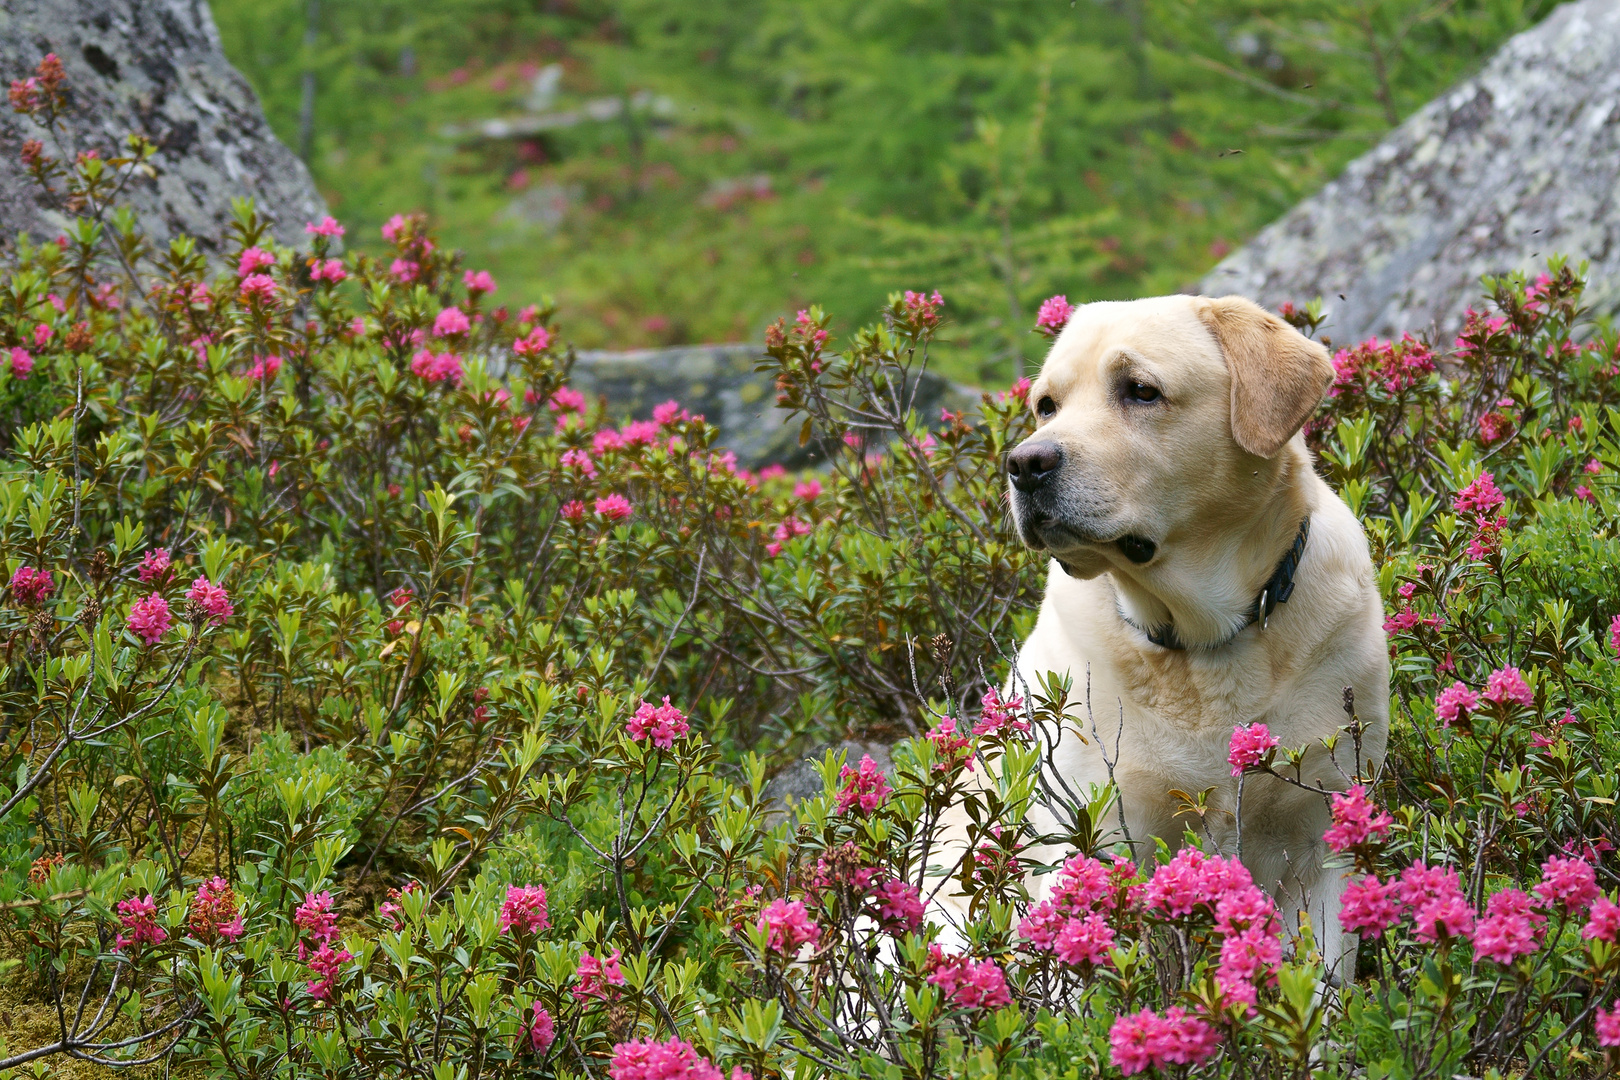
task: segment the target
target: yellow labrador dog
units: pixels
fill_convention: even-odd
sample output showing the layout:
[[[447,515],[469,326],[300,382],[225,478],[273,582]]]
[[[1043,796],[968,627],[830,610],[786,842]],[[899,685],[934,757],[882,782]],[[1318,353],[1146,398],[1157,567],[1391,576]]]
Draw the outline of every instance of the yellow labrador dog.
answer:
[[[1325,348],[1245,298],[1168,297],[1081,306],[1058,336],[1029,395],[1039,428],[1007,457],[1012,514],[1025,544],[1051,553],[1050,577],[1036,626],[1018,656],[1018,688],[1038,687],[1041,672],[1068,673],[1073,703],[1090,705],[1098,738],[1061,740],[1052,758],[1072,789],[1116,779],[1126,825],[1140,857],[1151,857],[1153,836],[1177,847],[1187,825],[1205,829],[1227,855],[1237,852],[1237,782],[1227,759],[1234,725],[1264,722],[1285,747],[1314,746],[1302,779],[1319,787],[1342,790],[1355,766],[1347,738],[1330,759],[1320,742],[1345,724],[1344,690],[1353,689],[1367,759],[1382,759],[1388,728],[1388,662],[1381,607],[1364,534],[1354,514],[1315,473],[1301,430],[1332,380]],[[1241,857],[1286,914],[1308,911],[1330,971],[1343,975],[1347,943],[1337,921],[1343,872],[1325,869],[1322,836],[1331,821],[1322,796],[1253,774],[1243,784]],[[1203,821],[1180,815],[1181,796],[1213,789]]]

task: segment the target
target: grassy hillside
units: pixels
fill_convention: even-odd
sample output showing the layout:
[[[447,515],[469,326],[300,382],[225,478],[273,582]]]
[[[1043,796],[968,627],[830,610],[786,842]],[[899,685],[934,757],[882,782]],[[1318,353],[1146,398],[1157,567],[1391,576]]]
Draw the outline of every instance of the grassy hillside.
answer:
[[[503,301],[547,292],[558,298],[569,333],[582,344],[625,346],[759,338],[768,319],[815,300],[857,318],[884,289],[941,289],[957,321],[943,362],[962,378],[1003,378],[1039,349],[1028,327],[1042,297],[1103,298],[1179,289],[1552,5],[1549,0],[1001,0],[995,4],[965,0],[486,0],[213,0],[227,51],[261,93],[275,130],[305,154],[325,195],[361,243],[382,243],[376,228],[397,210],[427,209],[451,242],[498,276]],[[306,78],[314,87],[309,124],[300,123]]]

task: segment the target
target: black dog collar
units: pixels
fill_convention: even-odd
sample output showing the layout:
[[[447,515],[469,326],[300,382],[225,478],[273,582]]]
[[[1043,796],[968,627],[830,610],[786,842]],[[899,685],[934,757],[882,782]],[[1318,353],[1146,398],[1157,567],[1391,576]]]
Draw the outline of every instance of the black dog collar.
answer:
[[[1260,621],[1262,629],[1277,606],[1288,601],[1294,589],[1296,572],[1307,541],[1309,530],[1309,515],[1302,521],[1294,542],[1278,563],[1247,613],[1244,621],[1228,639],[1208,648],[1218,648],[1229,642],[1250,625]],[[1141,627],[1127,619],[1130,624],[1143,632],[1150,642],[1165,649],[1183,650],[1187,647],[1176,634],[1173,624],[1149,628]]]

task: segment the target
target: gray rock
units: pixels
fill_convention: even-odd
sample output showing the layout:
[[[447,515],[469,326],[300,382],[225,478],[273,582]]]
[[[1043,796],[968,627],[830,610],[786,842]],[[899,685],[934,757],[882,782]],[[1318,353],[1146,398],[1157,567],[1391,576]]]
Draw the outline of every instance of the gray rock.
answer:
[[[818,766],[829,751],[843,750],[846,765],[857,768],[863,756],[870,756],[884,773],[892,777],[893,771],[890,745],[882,742],[862,742],[848,740],[819,747],[798,761],[785,767],[768,780],[762,792],[762,800],[773,820],[785,815],[801,801],[823,795],[824,787]]]
[[[1588,300],[1601,312],[1620,311],[1620,63],[1620,0],[1581,0],[1559,7],[1544,22],[1510,40],[1478,74],[1417,112],[1318,194],[1306,200],[1216,267],[1200,284],[1207,294],[1240,293],[1269,306],[1321,296],[1331,318],[1322,331],[1340,343],[1431,328],[1448,337],[1458,329],[1467,305],[1478,302],[1480,277],[1522,269],[1534,276],[1554,253],[1592,261]]]
[[[700,345],[624,352],[585,351],[578,354],[572,380],[574,386],[589,396],[605,396],[611,409],[644,419],[658,403],[673,399],[692,412],[701,414],[720,429],[719,443],[736,453],[741,464],[752,467],[774,462],[797,467],[811,460],[810,453],[797,442],[802,418],[795,423],[791,412],[777,407],[773,375],[754,370],[764,353],[758,345]],[[916,407],[918,415],[930,420],[937,418],[941,407],[962,408],[978,401],[978,393],[928,372],[923,375]]]
[[[196,237],[206,249],[226,232],[232,197],[251,196],[283,243],[304,243],[303,224],[326,211],[305,167],[274,135],[250,86],[226,59],[206,0],[7,0],[0,8],[0,72],[6,80],[28,77],[45,54],[53,51],[63,60],[72,104],[66,120],[77,150],[96,149],[106,158],[122,151],[126,134],[141,132],[161,147],[152,162],[159,175],[134,182],[124,199],[158,244],[182,232]],[[55,236],[69,219],[42,201],[17,157],[25,139],[41,138],[52,157],[65,156],[34,121],[7,108],[0,115],[0,228],[9,236],[26,229],[36,240]]]

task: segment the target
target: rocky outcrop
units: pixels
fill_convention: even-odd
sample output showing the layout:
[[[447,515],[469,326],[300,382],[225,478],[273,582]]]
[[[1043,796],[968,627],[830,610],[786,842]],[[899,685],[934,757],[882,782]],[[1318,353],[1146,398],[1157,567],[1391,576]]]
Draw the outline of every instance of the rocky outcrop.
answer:
[[[286,243],[303,243],[302,225],[325,211],[305,166],[273,135],[253,90],[226,59],[206,0],[5,0],[0,5],[0,72],[7,81],[30,75],[44,54],[55,52],[65,64],[71,98],[70,126],[77,150],[95,149],[105,157],[119,150],[127,133],[140,132],[157,143],[156,177],[136,181],[125,199],[157,242],[184,233],[209,243],[225,234],[232,197],[253,197],[260,211],[275,222],[275,236]],[[37,238],[57,235],[67,218],[43,203],[17,157],[24,140],[44,137],[34,121],[7,109],[0,116],[0,228],[7,240],[24,229]],[[63,154],[46,139],[48,154]]]
[[[1241,293],[1270,306],[1321,296],[1330,318],[1323,332],[1341,343],[1431,328],[1449,336],[1479,293],[1479,278],[1520,269],[1536,274],[1554,253],[1592,262],[1588,299],[1599,311],[1620,312],[1620,63],[1620,0],[1581,0],[1559,7],[1544,22],[1508,42],[1478,74],[1416,113],[1318,194],[1299,205],[1214,269],[1200,285],[1207,294]]]
[[[645,419],[657,404],[672,399],[719,427],[719,442],[737,454],[740,463],[751,468],[774,462],[792,466],[806,463],[810,457],[798,443],[800,426],[789,411],[777,408],[773,376],[754,369],[765,353],[758,345],[701,345],[622,352],[586,351],[578,354],[571,381],[586,395],[606,397],[610,410]],[[942,406],[961,408],[979,399],[972,391],[930,373],[923,374],[916,407],[919,416],[936,419]]]

